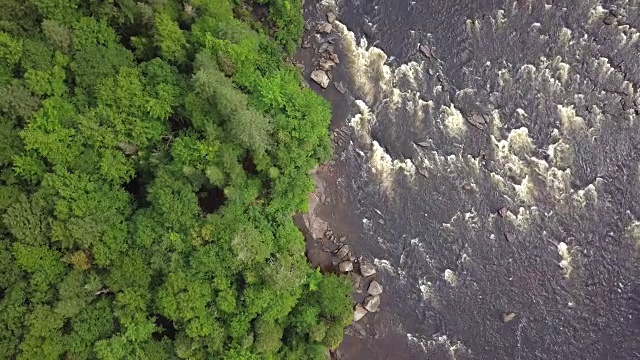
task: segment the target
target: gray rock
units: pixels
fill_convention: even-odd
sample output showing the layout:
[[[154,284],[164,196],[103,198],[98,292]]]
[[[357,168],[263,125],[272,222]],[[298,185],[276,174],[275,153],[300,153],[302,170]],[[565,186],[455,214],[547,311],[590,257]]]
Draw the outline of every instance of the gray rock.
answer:
[[[431,49],[426,45],[422,45],[422,43],[419,47],[419,51],[425,56],[428,58],[430,58],[432,57],[432,53]]]
[[[325,71],[321,70],[315,70],[311,73],[310,78],[323,88],[327,88],[330,82],[330,79]]]
[[[507,312],[503,312],[501,315],[501,319],[503,323],[507,323],[513,320],[517,315],[517,313],[509,311]]]
[[[326,51],[330,45],[331,44],[325,43],[323,43],[318,50],[318,53],[322,53]]]
[[[335,13],[331,12],[328,12],[327,15],[327,20],[329,23],[333,23],[336,19],[337,18]]]
[[[379,295],[374,295],[376,296],[370,296],[366,297],[363,303],[365,309],[370,312],[377,312],[379,308],[380,304],[380,299]]]
[[[377,272],[375,266],[367,262],[362,261],[360,265],[360,272],[364,277],[368,277],[373,275]]]
[[[350,261],[344,261],[339,264],[339,270],[344,273],[349,272],[353,270],[353,263]]]
[[[340,62],[338,55],[335,53],[331,53],[329,56],[330,58],[334,63],[339,64]]]
[[[361,304],[357,304],[355,307],[354,311],[354,315],[353,320],[354,322],[358,321],[364,317],[368,312]]]
[[[332,29],[332,25],[329,23],[327,21],[316,26],[316,32],[323,34],[327,34],[331,33]]]
[[[484,115],[479,114],[475,113],[470,116],[469,116],[465,119],[472,125],[477,128],[481,130],[485,129],[485,128],[487,124],[487,120]]]
[[[337,252],[336,250],[335,256],[341,259],[343,259],[347,257],[349,253],[350,250],[348,245],[343,245]]]
[[[508,209],[506,207],[502,207],[502,208],[498,210],[498,214],[503,218],[508,214]]]
[[[378,283],[378,282],[374,280],[374,281],[371,282],[368,288],[368,292],[369,294],[374,296],[379,295],[383,292],[383,286]]]
[[[336,63],[331,60],[327,59],[321,59],[319,62],[319,68],[322,70],[328,71],[335,67]]]
[[[357,290],[359,290],[362,284],[362,277],[359,275],[355,273],[351,273],[350,275],[353,288]]]

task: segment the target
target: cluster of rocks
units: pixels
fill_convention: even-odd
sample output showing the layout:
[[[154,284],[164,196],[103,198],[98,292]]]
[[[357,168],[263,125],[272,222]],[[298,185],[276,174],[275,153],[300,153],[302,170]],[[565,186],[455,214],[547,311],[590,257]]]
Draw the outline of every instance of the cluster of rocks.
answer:
[[[352,256],[349,245],[343,245],[338,249],[334,253],[335,260],[338,266],[338,270],[342,273],[348,273],[352,280],[353,286],[357,294],[362,294],[365,287],[366,289],[366,296],[362,302],[357,303],[354,310],[354,322],[360,320],[369,312],[378,312],[380,304],[380,296],[383,291],[383,287],[378,281],[373,278],[376,273],[376,269],[374,265],[366,261],[361,258],[357,259]]]
[[[338,56],[335,52],[334,44],[337,38],[332,36],[333,32],[333,23],[336,19],[336,15],[332,12],[327,13],[327,20],[316,25],[315,30],[320,45],[316,50],[319,55],[315,69],[311,72],[310,77],[311,79],[323,88],[327,88],[331,82],[333,77],[331,71],[340,61]],[[340,92],[344,93],[345,89],[343,83],[337,83],[334,85]],[[311,44],[306,39],[301,46],[305,48],[311,47]]]

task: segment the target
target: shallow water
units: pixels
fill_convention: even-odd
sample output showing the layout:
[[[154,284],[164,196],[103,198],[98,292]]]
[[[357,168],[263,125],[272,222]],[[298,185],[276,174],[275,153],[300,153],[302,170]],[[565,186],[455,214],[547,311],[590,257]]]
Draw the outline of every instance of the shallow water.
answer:
[[[357,249],[375,260],[388,294],[383,300],[383,333],[378,343],[388,347],[405,341],[414,351],[394,353],[399,359],[640,359],[640,265],[637,260],[640,237],[640,132],[638,110],[640,1],[617,1],[614,24],[604,24],[613,4],[590,1],[507,1],[457,2],[445,1],[345,0],[337,4],[341,23],[334,26],[342,36],[343,59],[352,98],[348,116],[338,120],[352,129],[352,141],[339,155],[334,166],[351,201],[351,227]],[[466,120],[474,113],[486,119],[485,129],[477,129]],[[388,351],[368,349],[368,358],[389,358]],[[429,59],[417,51],[418,44],[427,44],[434,55]],[[515,319],[505,324],[499,319],[504,311],[517,312]],[[503,217],[497,213],[504,206],[508,211]]]

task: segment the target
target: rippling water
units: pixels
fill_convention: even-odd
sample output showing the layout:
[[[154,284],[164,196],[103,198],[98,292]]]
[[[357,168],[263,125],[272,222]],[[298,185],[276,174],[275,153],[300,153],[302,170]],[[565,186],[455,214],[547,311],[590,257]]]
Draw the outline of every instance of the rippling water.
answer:
[[[640,265],[637,258],[640,239],[640,93],[639,1],[465,1],[345,0],[337,4],[341,23],[335,25],[341,36],[354,104],[352,117],[344,120],[353,130],[352,142],[338,164],[346,173],[365,232],[362,237],[379,267],[386,287],[405,304],[406,340],[429,359],[640,359]],[[482,130],[466,121],[474,113],[488,122]],[[516,311],[517,317],[506,325],[499,318],[502,311]],[[434,57],[428,58],[417,52],[419,43],[429,45]],[[503,206],[509,211],[502,216],[497,213]]]

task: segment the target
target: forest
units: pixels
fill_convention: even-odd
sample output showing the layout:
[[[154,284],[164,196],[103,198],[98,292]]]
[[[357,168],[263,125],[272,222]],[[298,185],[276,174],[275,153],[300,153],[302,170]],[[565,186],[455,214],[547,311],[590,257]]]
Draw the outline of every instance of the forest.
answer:
[[[303,29],[302,0],[0,0],[0,355],[8,359],[324,359],[326,348],[336,348],[353,316],[349,282],[342,277],[313,270],[305,258],[305,240],[291,216],[306,209],[308,193],[315,188],[308,171],[331,156],[328,128],[331,116],[329,104],[306,87],[297,69],[285,60],[297,49]]]

